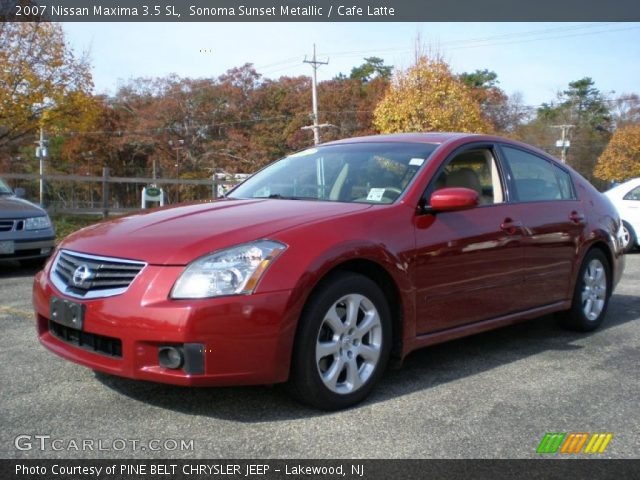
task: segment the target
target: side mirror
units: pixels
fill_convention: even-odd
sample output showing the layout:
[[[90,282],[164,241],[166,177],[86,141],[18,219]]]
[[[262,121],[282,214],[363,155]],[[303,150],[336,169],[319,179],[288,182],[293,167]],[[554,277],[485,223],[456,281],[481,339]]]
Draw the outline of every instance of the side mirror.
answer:
[[[21,187],[17,187],[14,191],[15,196],[19,198],[25,198],[26,193],[25,189]]]
[[[434,212],[442,212],[455,211],[473,208],[479,204],[479,196],[477,192],[471,189],[460,187],[451,187],[437,190],[433,192],[430,198],[430,204],[427,210]]]

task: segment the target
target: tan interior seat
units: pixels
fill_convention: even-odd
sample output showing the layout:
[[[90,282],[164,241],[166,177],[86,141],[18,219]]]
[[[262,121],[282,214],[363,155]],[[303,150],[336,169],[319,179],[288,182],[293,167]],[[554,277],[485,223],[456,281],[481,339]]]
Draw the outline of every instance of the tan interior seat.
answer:
[[[480,204],[489,204],[493,203],[492,199],[484,195],[483,194],[481,183],[479,177],[475,171],[470,168],[465,167],[454,171],[447,175],[446,182],[446,187],[464,187],[476,191],[479,197]]]

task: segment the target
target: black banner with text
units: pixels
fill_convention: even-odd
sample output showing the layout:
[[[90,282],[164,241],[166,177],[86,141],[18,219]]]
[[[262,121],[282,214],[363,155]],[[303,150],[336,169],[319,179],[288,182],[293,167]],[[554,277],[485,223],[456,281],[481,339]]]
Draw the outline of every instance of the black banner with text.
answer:
[[[636,0],[617,0],[613,2],[604,2],[593,0],[537,0],[533,2],[522,2],[511,0],[351,0],[344,2],[335,0],[126,0],[0,0],[0,20],[19,21],[96,22],[101,21],[130,22],[323,22],[398,21],[402,22],[457,21],[640,21],[640,3]]]
[[[203,459],[185,460],[0,460],[0,477],[4,480],[76,480],[81,479],[104,480],[155,479],[194,480],[218,478],[228,480],[253,479],[271,480],[282,479],[328,479],[335,478],[373,480],[409,480],[425,478],[431,480],[465,478],[494,480],[520,478],[561,478],[565,480],[588,478],[592,480],[607,478],[640,478],[640,460],[552,460],[548,459],[532,460],[210,460]]]

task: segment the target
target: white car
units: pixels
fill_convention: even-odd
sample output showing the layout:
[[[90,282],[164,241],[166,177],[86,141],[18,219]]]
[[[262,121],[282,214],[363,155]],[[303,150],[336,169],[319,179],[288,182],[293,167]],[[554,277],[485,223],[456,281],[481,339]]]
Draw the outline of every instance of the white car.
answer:
[[[622,239],[625,252],[629,252],[635,248],[640,246],[640,178],[634,178],[611,189],[604,193],[610,199],[617,209],[623,221],[623,234]]]

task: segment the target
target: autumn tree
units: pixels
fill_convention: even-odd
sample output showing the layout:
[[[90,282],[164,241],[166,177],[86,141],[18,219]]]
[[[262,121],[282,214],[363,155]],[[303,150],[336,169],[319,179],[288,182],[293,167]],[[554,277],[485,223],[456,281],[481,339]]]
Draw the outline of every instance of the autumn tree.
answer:
[[[463,72],[456,77],[469,88],[472,96],[480,105],[483,116],[491,125],[494,132],[511,135],[527,117],[527,111],[523,108],[520,94],[509,96],[498,86],[499,82],[497,73],[486,69],[480,70],[478,69],[472,72]]]
[[[26,137],[35,132],[45,119],[61,129],[65,121],[74,123],[74,127],[80,127],[85,114],[92,110],[93,105],[90,98],[92,83],[88,64],[85,58],[77,58],[66,45],[60,24],[48,23],[0,22],[0,151],[25,141]]]
[[[480,105],[471,93],[469,88],[453,75],[448,64],[439,58],[431,59],[421,55],[412,67],[396,73],[385,96],[375,109],[374,116],[374,124],[379,131],[385,133],[427,131],[485,132],[491,128],[490,124],[483,118]]]
[[[632,124],[620,128],[615,131],[609,143],[600,157],[595,170],[595,174],[598,178],[609,181],[623,181],[630,178],[636,177],[640,177],[640,124]]]

